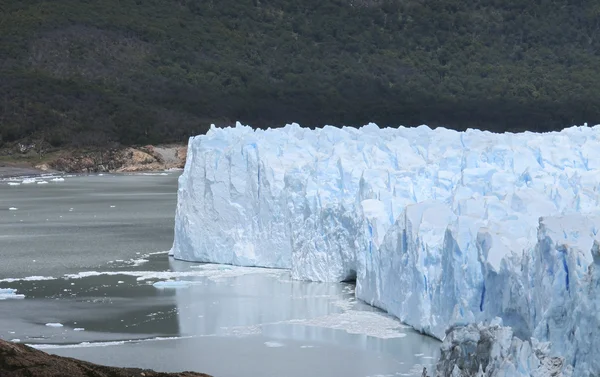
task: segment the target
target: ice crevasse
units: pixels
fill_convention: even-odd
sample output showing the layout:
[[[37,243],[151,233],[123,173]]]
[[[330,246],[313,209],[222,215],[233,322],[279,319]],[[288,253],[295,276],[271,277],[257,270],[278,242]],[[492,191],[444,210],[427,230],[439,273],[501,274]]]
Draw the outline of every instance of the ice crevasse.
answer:
[[[205,135],[190,138],[185,170],[179,180],[173,256],[184,260],[291,269],[294,278],[317,281],[341,281],[356,278],[357,297],[392,314],[418,330],[441,339],[450,326],[489,321],[498,316],[519,338],[551,342],[554,352],[564,356],[577,375],[600,374],[600,360],[592,352],[600,348],[600,234],[600,127],[571,127],[558,132],[539,134],[530,132],[497,134],[476,130],[461,132],[440,128],[383,128],[370,124],[358,129],[327,127],[312,130],[293,123],[277,129],[257,130],[238,124],[231,128],[213,128]]]

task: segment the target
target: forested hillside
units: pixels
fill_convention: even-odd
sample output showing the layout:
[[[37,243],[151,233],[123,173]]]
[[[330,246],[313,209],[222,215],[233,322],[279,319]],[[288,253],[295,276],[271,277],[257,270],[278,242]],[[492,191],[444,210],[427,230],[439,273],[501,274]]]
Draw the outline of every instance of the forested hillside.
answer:
[[[188,135],[205,132],[212,122],[225,125],[238,120],[261,128],[295,121],[305,125],[361,125],[371,120],[381,125],[443,125],[460,129],[475,127],[497,131],[526,129],[544,131],[585,122],[600,123],[600,3],[596,0],[104,0],[1,0],[0,11],[0,144],[28,138],[41,138],[55,146],[68,145],[81,146],[114,142],[136,144],[186,140]]]

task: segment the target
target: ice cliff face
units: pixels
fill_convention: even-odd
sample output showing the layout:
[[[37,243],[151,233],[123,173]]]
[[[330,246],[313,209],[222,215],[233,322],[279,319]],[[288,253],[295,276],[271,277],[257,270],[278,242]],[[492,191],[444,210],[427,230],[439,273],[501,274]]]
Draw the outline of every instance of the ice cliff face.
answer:
[[[490,326],[472,324],[468,326],[453,328],[445,339],[441,349],[441,354],[435,373],[435,377],[563,377],[569,377],[573,374],[571,366],[566,364],[563,358],[550,356],[549,343],[542,343],[535,341],[524,341],[514,336],[511,327],[501,327],[501,320]]]
[[[599,346],[600,332],[597,255],[600,214],[600,127],[575,127],[553,133],[494,134],[480,131],[457,132],[444,129],[415,128],[381,129],[371,124],[360,129],[327,127],[311,131],[292,124],[281,129],[262,131],[239,125],[230,129],[211,129],[207,135],[190,139],[185,170],[180,179],[173,254],[180,259],[254,266],[290,268],[294,278],[321,281],[338,281],[357,277],[357,297],[390,312],[417,329],[443,340],[449,326],[473,323],[499,317],[523,340],[533,336],[540,340],[553,342],[552,351],[560,353],[577,373],[600,373],[600,366],[589,347]]]

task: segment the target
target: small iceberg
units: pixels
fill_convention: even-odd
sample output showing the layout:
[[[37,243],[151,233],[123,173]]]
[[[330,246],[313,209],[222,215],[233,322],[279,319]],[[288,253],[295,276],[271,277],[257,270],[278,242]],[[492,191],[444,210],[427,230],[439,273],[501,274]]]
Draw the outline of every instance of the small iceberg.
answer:
[[[5,288],[7,289],[1,289],[0,287],[0,302],[1,300],[14,299],[23,299],[25,296],[22,294],[16,294],[17,290],[15,289]]]
[[[10,186],[18,186],[22,184],[19,182],[8,182],[7,184]]]
[[[266,347],[273,348],[282,347],[285,345],[279,342],[272,341],[268,341],[264,343]]]
[[[15,211],[19,209],[15,207],[11,207],[10,206],[9,211]]]
[[[156,282],[152,285],[156,288],[163,289],[187,288],[192,284],[188,281],[174,281],[170,280],[172,281],[162,281]]]
[[[62,327],[64,326],[60,323],[46,323],[45,325],[48,327],[53,327],[57,328]]]
[[[64,182],[65,180],[64,178],[58,177],[51,180],[53,182]]]

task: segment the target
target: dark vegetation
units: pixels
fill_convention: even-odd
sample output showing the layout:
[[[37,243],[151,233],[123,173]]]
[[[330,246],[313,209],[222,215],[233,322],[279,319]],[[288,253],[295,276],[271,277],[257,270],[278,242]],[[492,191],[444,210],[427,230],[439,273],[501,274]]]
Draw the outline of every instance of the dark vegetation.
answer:
[[[383,125],[443,125],[458,129],[474,127],[496,131],[553,130],[585,122],[600,122],[600,2],[594,0],[209,0],[1,0],[0,11],[0,145],[26,139],[40,139],[54,146],[83,146],[109,143],[136,144],[186,140],[188,135],[206,132],[211,122],[226,126],[237,120],[259,127],[276,126],[295,121],[307,126],[329,124],[358,126],[370,121]]]

